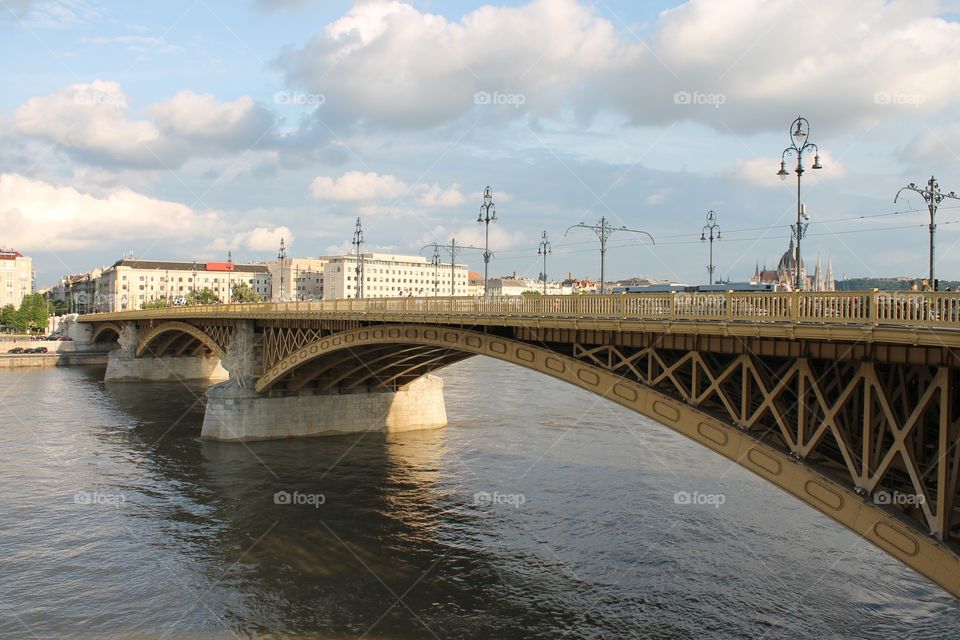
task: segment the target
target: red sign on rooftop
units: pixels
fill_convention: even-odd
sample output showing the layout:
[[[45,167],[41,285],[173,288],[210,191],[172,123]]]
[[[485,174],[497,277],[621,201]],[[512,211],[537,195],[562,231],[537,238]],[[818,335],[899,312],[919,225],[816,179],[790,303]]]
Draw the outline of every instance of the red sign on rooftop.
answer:
[[[207,262],[205,265],[205,269],[208,271],[234,271],[234,263],[230,262]]]

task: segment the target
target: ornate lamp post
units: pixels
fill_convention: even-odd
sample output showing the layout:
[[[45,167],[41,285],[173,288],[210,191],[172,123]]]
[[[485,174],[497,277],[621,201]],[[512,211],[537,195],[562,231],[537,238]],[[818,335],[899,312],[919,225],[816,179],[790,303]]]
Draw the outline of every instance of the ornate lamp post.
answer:
[[[706,216],[707,223],[703,228],[701,236],[701,241],[709,240],[709,260],[707,268],[709,276],[709,284],[713,285],[713,277],[715,269],[713,262],[713,243],[715,239],[720,241],[721,237],[720,227],[717,221],[716,213],[711,209]],[[713,235],[716,230],[716,236]]]
[[[480,208],[477,222],[485,224],[485,247],[483,256],[485,265],[484,270],[484,296],[488,296],[489,261],[492,254],[489,250],[489,223],[497,221],[495,204],[493,202],[491,186],[487,186],[483,193],[483,203]]]
[[[605,290],[605,265],[606,243],[608,239],[614,232],[619,231],[638,233],[643,234],[650,238],[651,242],[655,244],[654,238],[648,233],[644,231],[626,228],[625,225],[615,229],[603,216],[600,221],[594,225],[587,225],[581,222],[568,228],[563,237],[573,228],[582,228],[589,229],[595,232],[600,241],[601,264],[600,277],[600,293],[603,294]]]
[[[801,178],[804,172],[803,161],[803,155],[811,151],[815,154],[812,169],[818,170],[822,168],[819,157],[819,150],[816,144],[809,142],[809,123],[804,117],[797,117],[790,126],[791,145],[783,151],[780,169],[777,174],[784,182],[789,174],[786,169],[786,159],[793,154],[796,158],[796,166],[794,170],[797,175],[797,223],[793,231],[797,238],[795,272],[795,287],[797,291],[802,290],[801,247],[801,241],[807,226],[802,222],[806,217],[801,204]]]
[[[949,198],[960,200],[960,196],[953,192],[945,193],[941,192],[935,177],[931,176],[925,189],[918,188],[915,183],[911,183],[899,190],[895,197],[894,204],[904,190],[913,191],[921,195],[927,204],[930,216],[929,233],[930,237],[929,246],[929,286],[934,288],[935,272],[935,234],[936,230],[935,217],[938,206],[942,200]]]
[[[287,255],[284,238],[281,239],[278,255],[280,277],[280,290],[278,299],[282,301],[285,299],[284,286],[284,265]]]
[[[543,295],[547,295],[547,256],[552,253],[552,246],[548,239],[548,235],[546,229],[542,233],[542,237],[539,245],[538,254],[543,256],[543,271],[540,275],[540,278],[543,282]]]
[[[433,289],[434,297],[438,297],[439,273],[439,269],[441,261],[439,246],[435,245],[433,255],[431,262],[434,268],[434,272]]]
[[[361,247],[364,242],[364,240],[360,217],[357,217],[355,232],[352,244],[354,245],[356,252],[356,266],[355,270],[356,278],[356,296],[357,300],[363,296],[363,263],[361,251]]]

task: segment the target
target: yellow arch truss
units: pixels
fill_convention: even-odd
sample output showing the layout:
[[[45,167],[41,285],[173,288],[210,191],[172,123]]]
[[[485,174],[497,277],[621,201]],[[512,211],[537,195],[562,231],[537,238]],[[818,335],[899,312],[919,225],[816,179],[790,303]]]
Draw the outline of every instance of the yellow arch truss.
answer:
[[[225,357],[225,349],[216,342],[211,336],[195,326],[183,322],[174,321],[161,324],[149,330],[141,339],[135,353],[137,357],[142,356],[152,342],[159,336],[165,333],[172,332],[178,332],[190,335],[199,341],[208,348],[217,356],[221,358]]]
[[[782,489],[835,520],[960,598],[960,557],[948,546],[935,538],[920,533],[899,518],[859,495],[851,488],[806,466],[789,455],[694,407],[604,369],[540,347],[493,335],[455,328],[398,324],[360,328],[324,337],[302,347],[271,366],[257,382],[256,391],[264,392],[302,365],[332,353],[361,346],[386,344],[434,346],[489,357],[519,365],[564,381],[613,401],[650,418],[725,457]]]

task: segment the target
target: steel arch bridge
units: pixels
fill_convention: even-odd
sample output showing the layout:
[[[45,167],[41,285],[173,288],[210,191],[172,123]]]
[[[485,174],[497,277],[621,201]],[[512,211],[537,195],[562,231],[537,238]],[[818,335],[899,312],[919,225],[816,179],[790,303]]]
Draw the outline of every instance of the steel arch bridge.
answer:
[[[235,339],[242,326],[254,335],[258,367],[254,391],[266,397],[371,389],[397,389],[432,371],[472,356],[484,355],[563,380],[643,414],[740,465],[824,513],[960,597],[960,357],[960,296],[953,294],[865,294],[681,294],[501,299],[445,298],[215,306],[91,315],[80,318],[99,332],[134,327],[136,356],[203,355],[229,358],[242,341]]]

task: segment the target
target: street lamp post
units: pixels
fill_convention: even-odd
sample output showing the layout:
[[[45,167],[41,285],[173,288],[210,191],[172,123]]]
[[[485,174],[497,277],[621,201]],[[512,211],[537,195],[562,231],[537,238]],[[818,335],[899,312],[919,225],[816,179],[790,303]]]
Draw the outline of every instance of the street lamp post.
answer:
[[[547,292],[547,256],[552,253],[552,246],[548,239],[548,235],[546,229],[542,233],[542,237],[539,245],[538,254],[543,256],[543,271],[540,275],[540,277],[543,282],[543,295],[546,296]]]
[[[805,118],[799,117],[792,122],[789,132],[791,137],[791,145],[783,151],[780,169],[777,174],[784,182],[789,174],[786,170],[786,160],[791,155],[796,155],[797,193],[797,220],[796,227],[793,231],[797,238],[795,270],[795,289],[799,292],[802,288],[801,251],[801,241],[806,229],[803,220],[807,218],[801,204],[801,177],[804,173],[803,160],[803,154],[812,150],[815,155],[813,164],[811,168],[817,170],[821,169],[818,146],[808,140],[810,128],[809,123]]]
[[[280,290],[278,299],[282,301],[285,299],[284,286],[284,265],[287,255],[284,238],[281,238],[278,254],[279,269],[280,275]]]
[[[490,222],[497,222],[496,208],[493,202],[492,191],[491,187],[487,186],[484,190],[483,195],[483,203],[480,208],[477,222],[485,224],[485,238],[484,261],[485,265],[484,270],[484,296],[488,296],[489,266],[490,258],[492,254],[489,250],[489,228]]]
[[[353,241],[356,251],[356,258],[357,262],[355,271],[356,275],[356,299],[361,298],[363,293],[363,264],[361,250],[361,246],[364,242],[362,227],[360,218],[357,217],[355,232]]]
[[[435,246],[433,256],[431,262],[434,268],[434,278],[433,285],[434,297],[438,297],[439,273],[439,268],[441,261],[439,246]]]
[[[232,291],[231,287],[232,283],[232,274],[234,266],[232,256],[232,251],[228,251],[227,284],[227,290],[226,301],[229,305],[232,301]]]
[[[481,248],[473,246],[457,244],[455,238],[452,238],[449,245],[441,245],[436,243],[432,243],[424,246],[420,252],[430,247],[434,248],[435,271],[435,275],[439,267],[439,249],[442,248],[446,250],[450,256],[451,261],[450,265],[451,269],[451,296],[455,296],[456,255],[465,249],[472,250],[478,250]]]
[[[713,285],[713,277],[715,269],[713,262],[713,241],[721,239],[721,234],[720,227],[717,221],[717,215],[713,210],[709,210],[706,218],[707,223],[703,228],[701,236],[701,241],[709,240],[709,260],[707,268],[709,276],[709,284]],[[713,235],[716,230],[716,236]]]
[[[595,232],[600,241],[601,264],[600,275],[600,292],[602,295],[605,291],[605,265],[606,243],[609,237],[615,232],[620,231],[638,233],[643,234],[650,238],[651,242],[655,244],[653,236],[644,231],[632,229],[623,226],[616,228],[611,225],[603,216],[600,221],[594,225],[587,225],[581,222],[568,228],[564,234],[564,238],[570,230],[574,228],[582,228],[589,229]]]
[[[935,274],[935,234],[936,230],[935,217],[938,206],[942,200],[949,198],[960,200],[959,196],[954,192],[944,193],[940,191],[939,184],[932,175],[924,189],[919,188],[915,183],[911,183],[899,190],[894,199],[895,204],[901,193],[905,190],[913,191],[921,195],[927,204],[930,217],[929,230],[929,286],[934,288]]]

